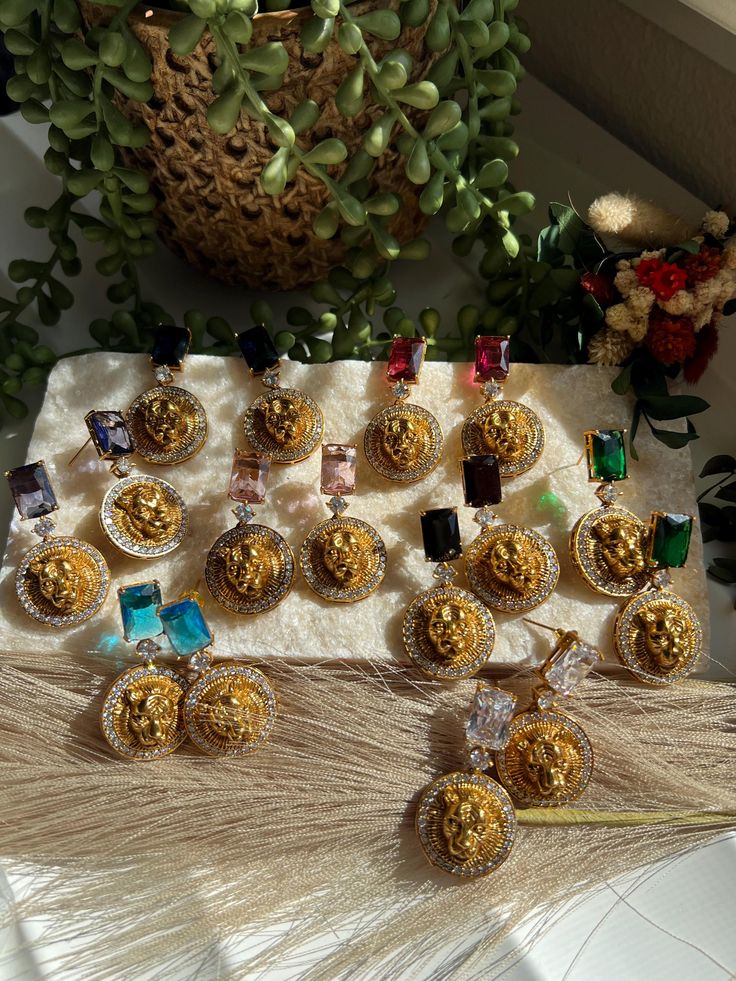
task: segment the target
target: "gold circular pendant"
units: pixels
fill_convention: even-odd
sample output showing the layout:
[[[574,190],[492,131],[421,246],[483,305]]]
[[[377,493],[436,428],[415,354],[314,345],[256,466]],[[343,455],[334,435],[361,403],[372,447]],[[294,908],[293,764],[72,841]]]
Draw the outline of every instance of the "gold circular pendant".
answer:
[[[517,715],[510,724],[508,740],[504,748],[496,754],[496,762],[500,779],[513,798],[526,806],[556,806],[579,799],[588,784],[593,768],[593,757],[591,745],[581,726],[564,714],[549,710],[532,710]]]
[[[534,411],[524,404],[506,400],[489,400],[475,410],[464,422],[461,437],[464,451],[467,456],[493,454],[498,458],[501,477],[514,477],[528,470],[536,463],[544,449],[545,439],[544,429],[540,420]]]
[[[438,465],[443,449],[443,437],[439,424],[434,416],[421,406],[405,403],[395,403],[383,409],[369,423],[364,434],[364,449],[368,461],[377,472],[387,479],[404,482],[412,482],[424,478]]]
[[[617,615],[614,625],[614,645],[617,655],[630,672],[640,680],[655,685],[667,685],[684,678],[693,670],[701,654],[703,634],[702,628],[692,607],[682,598],[667,590],[649,590],[634,597],[626,603]]]
[[[641,590],[649,582],[645,556],[646,526],[635,514],[623,507],[613,505],[597,508],[583,515],[576,523],[570,535],[570,553],[573,564],[583,580],[594,591],[615,597],[629,596]]]
[[[453,680],[471,676],[484,666],[492,652],[495,641],[495,625],[490,611],[474,595],[463,589],[449,585],[440,585],[419,594],[408,607],[403,620],[403,639],[408,656],[424,675],[441,680]]]
[[[251,615],[262,613],[272,609],[287,596],[291,589],[294,577],[294,556],[285,539],[273,529],[257,524],[235,526],[217,539],[208,553],[205,570],[205,577],[208,588],[214,599],[227,610],[236,614]]]
[[[449,873],[463,877],[474,878],[486,875],[498,868],[507,858],[513,845],[516,831],[516,818],[512,802],[506,790],[494,780],[478,771],[448,773],[434,781],[422,791],[417,807],[415,821],[416,832],[426,856],[431,864]]]
[[[115,752],[128,759],[142,761],[156,759],[170,754],[187,738],[183,722],[183,709],[187,688],[187,681],[173,669],[156,664],[149,664],[128,669],[115,679],[104,700],[100,718],[103,736]]]
[[[245,412],[244,431],[253,448],[258,452],[270,455],[273,463],[294,463],[306,459],[320,444],[323,436],[324,422],[321,410],[315,402],[302,391],[294,389],[274,388],[256,399]]]
[[[203,407],[197,398],[185,389],[173,386],[157,385],[139,395],[129,407],[126,417],[126,423],[133,437],[135,448],[144,460],[154,464],[171,465],[180,463],[195,455],[205,443],[207,436],[207,418]]]
[[[354,602],[365,598],[377,588],[383,580],[386,569],[386,551],[385,544],[376,530],[366,522],[354,518],[333,517],[317,525],[309,534],[303,544],[300,553],[300,566],[305,579],[314,592],[326,600],[337,602]]]
[[[88,619],[98,611],[106,598],[110,582],[110,571],[102,554],[94,546],[73,537],[52,536],[38,543],[24,555],[16,573],[16,592],[25,611],[38,622],[54,626],[70,626]]]
[[[231,661],[226,661],[208,669],[193,683],[186,696],[184,718],[187,734],[204,753],[215,756],[245,755],[259,748],[268,738],[272,730],[276,714],[276,700],[274,692],[266,676],[256,669]]]
[[[559,576],[559,563],[555,552],[550,543],[534,530],[512,525],[499,525],[490,527],[475,539],[466,550],[465,557],[466,571],[471,588],[488,606],[503,612],[511,613],[528,611],[544,602],[555,589]]]
[[[118,549],[127,555],[137,558],[155,558],[168,554],[178,547],[188,530],[188,516],[185,502],[173,486],[159,478],[146,475],[133,475],[119,480],[105,495],[100,512],[100,520],[103,532]]]

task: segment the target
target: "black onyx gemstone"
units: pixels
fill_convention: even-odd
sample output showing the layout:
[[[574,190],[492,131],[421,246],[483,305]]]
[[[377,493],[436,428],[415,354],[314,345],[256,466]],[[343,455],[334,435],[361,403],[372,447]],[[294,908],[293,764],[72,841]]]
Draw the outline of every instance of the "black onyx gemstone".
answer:
[[[426,561],[442,562],[451,561],[461,556],[462,550],[458,517],[456,508],[441,508],[423,512],[420,516],[425,555]]]
[[[131,455],[135,450],[135,446],[122,414],[116,411],[102,411],[97,410],[89,412],[84,418],[97,453],[103,459],[118,458]]]
[[[154,332],[154,341],[151,356],[152,363],[156,366],[165,366],[176,369],[180,368],[183,361],[188,351],[191,340],[191,333],[188,328],[170,325],[159,325]]]
[[[461,461],[465,502],[467,506],[478,508],[499,504],[502,500],[501,479],[498,461],[496,455],[475,455]]]
[[[19,514],[21,519],[40,518],[58,509],[57,499],[51,486],[49,476],[43,460],[7,471],[6,476]]]
[[[252,373],[257,374],[264,373],[267,369],[276,367],[279,363],[279,355],[267,330],[264,325],[257,325],[240,333],[237,338],[238,343],[244,358]]]

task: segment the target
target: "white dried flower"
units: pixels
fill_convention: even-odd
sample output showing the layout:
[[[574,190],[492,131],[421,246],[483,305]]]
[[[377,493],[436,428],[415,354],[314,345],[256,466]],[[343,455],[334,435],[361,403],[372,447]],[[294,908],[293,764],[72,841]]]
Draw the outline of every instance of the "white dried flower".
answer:
[[[627,334],[604,328],[592,337],[588,345],[588,351],[589,363],[607,366],[619,365],[629,356],[634,348],[634,343]]]
[[[597,198],[590,206],[588,212],[589,223],[598,234],[603,236],[612,235],[638,246],[673,246],[691,237],[699,230],[690,226],[679,217],[652,203],[632,194],[610,193]]]
[[[736,269],[736,236],[727,241],[724,247],[722,261],[724,266],[729,269]]]
[[[636,343],[643,341],[647,334],[649,327],[649,319],[647,315],[643,317],[638,317],[633,319],[628,331],[629,334],[633,341],[638,342]]]
[[[655,259],[663,259],[666,253],[666,249],[659,249],[657,250],[646,250],[641,252],[640,256],[632,260],[632,265],[637,266],[641,260]]]
[[[664,301],[660,301],[660,305],[667,313],[677,316],[682,316],[691,312],[694,307],[694,298],[687,290],[679,290],[668,300]]]
[[[695,309],[707,306],[712,306],[715,302],[722,288],[722,284],[720,281],[720,273],[714,277],[702,282],[696,283],[692,290]]]
[[[627,259],[622,259],[617,261],[616,266],[617,270],[622,272],[631,269],[632,267],[631,261]]]
[[[639,282],[635,272],[630,268],[622,270],[617,273],[614,279],[615,285],[623,297],[628,297],[633,290],[637,289]]]
[[[703,231],[717,238],[723,238],[727,233],[730,223],[728,215],[722,211],[715,211],[711,210],[705,213],[702,224]]]
[[[655,300],[655,296],[653,292],[646,287],[639,286],[629,294],[627,301],[627,305],[637,319],[638,318],[648,314]]]
[[[625,304],[617,304],[610,307],[606,310],[605,319],[609,327],[616,331],[623,332],[628,331],[632,323],[632,316]]]
[[[694,329],[697,334],[706,324],[710,323],[713,316],[713,309],[710,305],[701,309],[692,319]]]

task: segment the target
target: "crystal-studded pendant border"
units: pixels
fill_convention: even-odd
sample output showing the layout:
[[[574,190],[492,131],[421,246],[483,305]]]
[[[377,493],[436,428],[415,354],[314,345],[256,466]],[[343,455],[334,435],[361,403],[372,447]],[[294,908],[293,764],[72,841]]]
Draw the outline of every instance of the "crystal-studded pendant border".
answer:
[[[582,727],[570,717],[560,712],[539,709],[522,712],[513,719],[509,727],[509,735],[505,747],[496,753],[496,762],[499,778],[514,800],[526,806],[547,807],[557,806],[575,801],[583,794],[591,777],[594,761],[591,744]]]
[[[614,649],[621,662],[638,680],[657,686],[666,686],[683,679],[693,671],[702,653],[703,632],[702,627],[691,605],[676,594],[666,589],[654,589],[637,594],[621,608],[614,622]],[[670,667],[666,664],[669,659],[674,659]]]
[[[570,534],[569,552],[574,567],[587,586],[595,592],[618,598],[631,596],[644,588],[648,580],[648,572],[645,565],[644,548],[646,525],[634,513],[619,505],[607,505],[589,511],[578,519]],[[633,563],[639,570],[623,577],[614,571],[612,564],[619,564],[622,569]],[[629,527],[628,540],[639,535],[639,547],[632,541],[621,540],[621,527]]]
[[[449,585],[439,585],[423,592],[412,601],[405,612],[402,631],[405,648],[408,656],[419,670],[428,677],[441,680],[456,680],[472,676],[484,666],[491,655],[495,642],[495,624],[490,611],[476,596],[464,589]]]
[[[494,454],[498,457],[500,474],[505,478],[514,477],[529,470],[539,459],[544,449],[545,441],[544,427],[536,413],[525,404],[508,400],[496,400],[486,402],[473,411],[464,422],[461,435],[462,444],[466,456]],[[504,432],[504,421],[511,413],[516,416],[514,429],[521,430],[517,437],[521,442],[521,447],[509,447],[507,436],[499,442],[500,437]]]
[[[187,735],[183,722],[183,710],[188,684],[184,677],[167,666],[148,664],[127,669],[116,678],[105,695],[100,716],[102,734],[115,753],[124,758],[135,761],[149,761],[169,755],[183,743]]]
[[[241,524],[223,533],[210,548],[205,565],[205,581],[212,596],[225,610],[240,615],[254,615],[270,611],[290,593],[294,581],[295,561],[290,546],[280,534],[269,527],[257,524]],[[254,557],[253,550],[261,551]]]
[[[517,823],[513,804],[507,791],[497,782],[481,772],[454,771],[437,778],[423,790],[418,801],[415,816],[415,830],[426,857],[432,865],[448,873],[467,879],[479,878],[493,872],[508,858],[514,842]],[[471,849],[476,849],[475,854],[463,859],[451,853],[444,828],[446,817],[452,817],[452,810],[464,804],[474,806],[477,812],[482,812],[492,827],[485,826],[484,833],[472,843]]]
[[[322,522],[312,529],[301,547],[299,560],[302,573],[310,588],[318,595],[328,601],[347,603],[357,602],[367,597],[379,587],[385,576],[387,559],[386,547],[376,529],[366,522],[356,518],[335,516]],[[335,532],[352,535],[358,548],[359,564],[352,577],[342,585],[328,567],[324,554],[331,537]]]
[[[300,389],[273,388],[256,399],[247,409],[244,421],[244,432],[254,449],[259,452],[270,455],[273,463],[292,464],[304,460],[314,452],[322,441],[324,429],[323,413],[315,401]],[[273,434],[272,430],[285,422],[294,426],[296,433],[295,438],[282,443]],[[273,403],[278,403],[282,411],[282,420],[275,412]],[[288,403],[291,407],[291,412],[282,408]]]
[[[16,594],[26,613],[38,622],[51,626],[60,627],[73,626],[90,618],[102,607],[108,592],[110,583],[110,571],[105,559],[98,549],[88,543],[74,537],[51,536],[36,544],[24,555],[16,572],[15,582]],[[47,583],[47,591],[58,591],[59,586],[65,586],[59,580],[60,562],[66,563],[67,575],[73,574],[75,582],[71,584],[78,594],[73,606],[66,612],[59,612],[53,601],[45,595],[41,582],[42,576]],[[67,592],[70,583],[66,583]]]
[[[491,608],[506,613],[526,612],[544,603],[556,588],[559,577],[559,561],[551,544],[535,530],[513,525],[504,524],[492,526],[484,531],[466,548],[465,559],[467,577],[473,591]],[[500,576],[505,574],[509,578],[516,573],[507,552],[509,543],[514,544],[516,548],[527,549],[526,571],[530,580],[521,591],[503,582]],[[507,550],[496,557],[497,575],[490,571],[492,567],[492,559],[505,545]]]
[[[118,480],[108,491],[103,500],[99,514],[102,530],[114,546],[128,556],[145,559],[156,558],[170,553],[180,545],[188,530],[188,512],[184,500],[175,488],[166,481],[154,476],[136,474]],[[166,523],[166,534],[157,541],[138,526],[148,521]],[[136,487],[142,495],[148,494],[147,500],[136,496]]]
[[[407,403],[395,403],[384,408],[371,419],[364,434],[364,449],[367,460],[376,472],[387,479],[405,483],[415,482],[428,476],[438,465],[443,451],[444,438],[438,421],[429,411],[421,406]]]
[[[192,685],[187,694],[184,706],[184,723],[189,737],[200,750],[211,756],[242,756],[254,752],[269,738],[276,718],[276,696],[268,679],[260,670],[231,661],[223,661],[206,670]]]
[[[191,393],[185,389],[171,385],[156,385],[140,394],[131,404],[126,414],[126,423],[132,435],[138,454],[149,463],[160,465],[173,465],[186,461],[199,452],[207,438],[207,417],[201,402]],[[151,433],[145,418],[154,404],[164,399],[174,404],[181,431],[165,445],[160,444]],[[155,426],[154,418],[150,423]]]

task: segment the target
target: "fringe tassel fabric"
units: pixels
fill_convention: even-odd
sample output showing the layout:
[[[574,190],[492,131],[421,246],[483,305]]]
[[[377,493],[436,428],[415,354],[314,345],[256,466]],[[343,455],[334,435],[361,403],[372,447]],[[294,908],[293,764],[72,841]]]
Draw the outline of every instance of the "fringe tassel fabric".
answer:
[[[250,759],[213,761],[186,747],[156,764],[129,763],[110,757],[99,734],[97,713],[113,671],[100,655],[37,652],[5,654],[0,680],[0,859],[10,871],[34,869],[3,927],[30,920],[44,924],[40,941],[54,945],[54,979],[133,978],[155,968],[159,977],[252,977],[278,968],[280,976],[316,979],[394,977],[404,968],[417,977],[443,951],[442,977],[487,977],[503,938],[531,911],[570,899],[585,888],[674,852],[689,849],[736,825],[736,741],[733,687],[693,680],[667,691],[650,691],[624,680],[596,676],[585,683],[568,711],[585,726],[597,755],[594,777],[579,808],[520,810],[518,839],[508,863],[485,881],[459,883],[428,866],[414,836],[414,806],[420,790],[440,773],[465,766],[464,725],[475,681],[448,686],[414,680],[409,669],[332,662],[314,666],[273,659],[264,666],[279,694],[280,712],[270,743]],[[525,700],[531,678],[506,672],[501,681]]]

